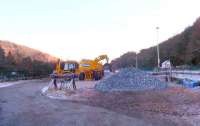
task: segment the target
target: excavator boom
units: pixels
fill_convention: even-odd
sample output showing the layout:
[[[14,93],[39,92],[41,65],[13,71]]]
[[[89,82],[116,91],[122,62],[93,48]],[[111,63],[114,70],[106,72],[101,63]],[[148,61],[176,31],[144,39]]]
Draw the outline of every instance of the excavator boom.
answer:
[[[107,64],[109,61],[109,59],[107,55],[100,55],[99,57],[95,58],[96,63],[97,62],[101,62],[99,61],[106,59]]]
[[[58,59],[58,63],[57,61],[55,72],[58,74],[62,74],[61,64],[60,59]]]

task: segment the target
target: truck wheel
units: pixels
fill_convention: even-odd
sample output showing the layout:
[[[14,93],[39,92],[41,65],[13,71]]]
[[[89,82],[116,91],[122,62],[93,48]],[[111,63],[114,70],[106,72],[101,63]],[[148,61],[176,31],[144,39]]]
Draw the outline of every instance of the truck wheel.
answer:
[[[97,72],[95,70],[93,73],[93,78],[94,80],[98,80],[99,77]]]
[[[102,76],[100,71],[99,73],[98,71],[98,80],[100,80]]]
[[[85,74],[84,73],[80,73],[79,78],[79,80],[84,80],[85,78]]]
[[[102,78],[104,75],[104,69],[102,72]]]

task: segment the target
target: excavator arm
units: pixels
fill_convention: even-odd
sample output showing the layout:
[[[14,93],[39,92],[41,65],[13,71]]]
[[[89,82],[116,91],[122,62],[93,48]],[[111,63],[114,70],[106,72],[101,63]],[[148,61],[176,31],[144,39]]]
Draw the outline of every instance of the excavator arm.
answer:
[[[96,60],[94,61],[99,62],[103,60],[106,59],[107,64],[109,61],[109,59],[107,55],[100,55],[100,56],[94,59]]]
[[[61,66],[61,62],[59,58],[56,65],[55,73],[56,72],[58,74],[62,74],[63,70],[62,72]]]

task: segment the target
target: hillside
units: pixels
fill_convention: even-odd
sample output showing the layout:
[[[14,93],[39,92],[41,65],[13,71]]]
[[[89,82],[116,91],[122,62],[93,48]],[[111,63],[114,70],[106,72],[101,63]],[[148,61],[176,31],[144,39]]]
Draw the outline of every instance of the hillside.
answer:
[[[171,60],[173,65],[175,66],[182,65],[186,64],[196,66],[196,65],[200,65],[200,54],[198,51],[200,48],[200,18],[198,18],[195,23],[191,26],[187,27],[184,31],[179,34],[176,35],[163,42],[159,44],[160,50],[160,54],[161,62],[162,62],[169,59]],[[152,68],[156,66],[157,64],[157,57],[156,48],[155,46],[153,47],[149,47],[151,48],[141,50],[139,54],[138,53],[139,67],[142,68]],[[112,61],[112,65],[116,68],[122,68],[120,67],[135,65],[135,62],[130,61],[124,65],[124,61],[122,60],[135,59],[135,57],[134,53],[128,57],[124,59],[123,57],[129,53],[131,52],[129,52]],[[119,64],[121,65],[116,65]]]
[[[31,76],[35,76],[46,75],[52,72],[53,66],[53,65],[57,60],[57,58],[50,55],[42,52],[35,49],[30,48],[25,46],[19,45],[11,42],[5,41],[0,41],[0,74],[4,73],[8,74],[13,71],[15,71],[24,75]]]
[[[34,49],[21,45],[16,44],[8,41],[1,41],[0,39],[0,47],[4,50],[5,54],[5,56],[8,56],[10,52],[13,55],[16,60],[22,60],[24,58],[29,57],[33,60],[35,60],[45,62],[54,62],[58,59],[57,58],[50,55],[42,52],[38,50]]]

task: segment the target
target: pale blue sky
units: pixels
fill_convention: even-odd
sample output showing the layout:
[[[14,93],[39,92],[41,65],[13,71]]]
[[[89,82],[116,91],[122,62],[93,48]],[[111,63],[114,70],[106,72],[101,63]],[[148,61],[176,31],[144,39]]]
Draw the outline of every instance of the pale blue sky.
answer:
[[[128,51],[138,51],[141,49],[156,45],[156,34],[155,27],[159,25],[160,29],[159,40],[162,41],[182,31],[186,27],[190,25],[200,16],[199,12],[200,12],[198,0],[150,0],[75,0],[0,0],[0,39],[5,40],[9,40],[21,44],[26,45],[65,59],[72,59],[79,60],[82,58],[93,58],[98,55],[104,53],[108,54],[111,58],[115,58]]]

